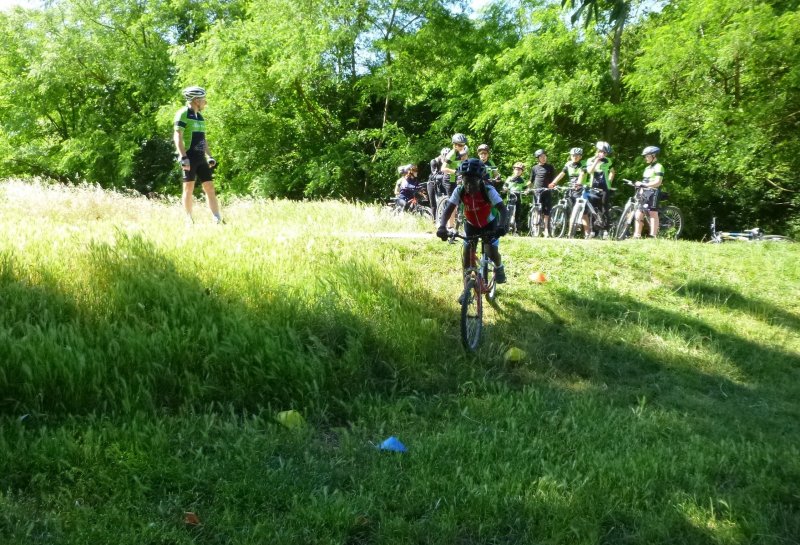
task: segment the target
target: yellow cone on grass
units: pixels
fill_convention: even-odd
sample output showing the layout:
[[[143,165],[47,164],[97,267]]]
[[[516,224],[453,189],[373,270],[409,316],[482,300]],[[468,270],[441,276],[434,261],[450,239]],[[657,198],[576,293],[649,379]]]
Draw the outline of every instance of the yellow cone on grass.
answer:
[[[305,420],[301,414],[295,410],[280,411],[276,416],[277,421],[288,429],[298,429],[304,427],[306,424]]]
[[[504,356],[505,362],[518,362],[522,360],[522,359],[526,357],[526,353],[522,349],[515,347],[511,347],[505,352]]]

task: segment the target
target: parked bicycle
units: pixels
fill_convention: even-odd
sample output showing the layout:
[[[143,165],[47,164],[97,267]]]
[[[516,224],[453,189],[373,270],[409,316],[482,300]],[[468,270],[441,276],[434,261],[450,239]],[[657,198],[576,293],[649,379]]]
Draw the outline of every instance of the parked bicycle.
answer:
[[[706,242],[713,243],[722,243],[726,241],[763,242],[780,242],[793,243],[794,241],[788,237],[780,235],[772,235],[764,234],[760,228],[754,228],[738,232],[733,232],[717,231],[716,226],[716,218],[714,217],[711,224],[711,238]]]
[[[580,193],[575,200],[570,215],[567,232],[569,238],[576,238],[579,231],[583,233],[583,238],[614,238],[618,222],[623,210],[619,207],[612,207],[605,211],[596,208]],[[588,191],[598,198],[603,200],[605,192],[598,188],[592,188]],[[583,223],[584,215],[588,216],[588,229]]]
[[[633,236],[634,228],[633,222],[636,221],[636,211],[640,212],[646,221],[649,216],[649,208],[644,188],[636,186],[634,181],[623,179],[625,184],[635,188],[635,193],[628,200],[617,223],[616,234],[617,240],[623,240]],[[683,218],[680,209],[675,206],[660,207],[659,214],[659,225],[658,238],[677,239],[682,232],[683,224]],[[668,193],[662,192],[659,200],[663,201],[668,199]]]
[[[519,226],[517,222],[517,209],[522,206],[521,197],[529,193],[526,191],[520,192],[514,191],[503,190],[503,192],[508,194],[507,206],[508,214],[508,233],[512,235],[519,235]]]
[[[433,215],[427,195],[427,191],[424,187],[420,186],[415,192],[413,197],[409,200],[405,209],[398,203],[397,197],[391,198],[387,204],[387,208],[390,208],[393,213],[400,214],[405,212],[423,217],[432,221]]]
[[[566,237],[568,221],[576,199],[578,195],[575,191],[569,188],[563,188],[558,186],[554,189],[564,192],[556,205],[552,207],[550,215],[551,232],[551,236],[558,238]]]
[[[546,192],[558,191],[561,188],[538,188],[526,191],[526,193],[533,193],[534,198],[529,218],[529,232],[531,237],[538,237],[544,235],[546,231],[541,201],[541,196]],[[551,207],[550,218],[550,235],[554,237],[553,224],[553,210]]]
[[[449,231],[449,243],[454,243],[456,238],[469,242],[469,267],[464,271],[463,290],[460,300],[461,306],[461,319],[460,324],[462,343],[467,350],[474,352],[478,348],[483,330],[483,309],[482,294],[490,302],[495,301],[497,285],[495,275],[495,266],[489,256],[489,248],[492,239],[492,235],[478,235],[467,237],[453,231]],[[477,243],[480,238],[481,244],[481,258],[477,259]]]

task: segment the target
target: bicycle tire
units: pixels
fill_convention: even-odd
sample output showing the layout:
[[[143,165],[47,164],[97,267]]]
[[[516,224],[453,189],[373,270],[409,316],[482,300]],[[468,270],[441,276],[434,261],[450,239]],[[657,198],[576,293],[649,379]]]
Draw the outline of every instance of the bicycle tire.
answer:
[[[424,218],[428,220],[432,220],[432,212],[429,206],[418,205],[413,211],[414,214]]]
[[[634,219],[635,212],[632,205],[628,203],[623,210],[617,224],[615,235],[616,239],[620,241],[630,237],[632,229],[632,223]]]
[[[616,239],[616,231],[618,227],[618,224],[622,216],[623,212],[622,208],[618,206],[612,206],[608,211],[607,215],[608,239],[612,240]]]
[[[576,235],[579,228],[583,229],[582,220],[583,214],[585,210],[585,206],[576,204],[571,211],[568,230],[568,238],[575,238]]]
[[[672,239],[676,239],[681,235],[683,224],[683,218],[680,209],[674,206],[668,206],[659,212],[659,227],[658,238]]]
[[[437,224],[439,223],[442,216],[447,205],[447,198],[443,198],[437,202],[436,213],[436,220]]]
[[[794,243],[795,241],[789,237],[784,236],[780,235],[763,235],[760,241],[767,242],[775,242]]]
[[[529,217],[529,233],[531,237],[538,237],[542,235],[543,227],[543,219],[541,213],[537,208],[533,208]]]
[[[566,208],[562,205],[556,205],[551,211],[550,222],[551,236],[557,238],[563,238],[566,232]]]
[[[462,297],[461,304],[461,333],[462,343],[466,350],[472,352],[476,351],[479,345],[482,332],[482,303],[480,289],[475,278],[470,278],[466,283]]]
[[[494,263],[490,264],[487,264],[483,271],[483,277],[487,283],[485,294],[487,302],[494,302],[496,298],[497,286],[495,274],[494,269]]]
[[[516,213],[516,206],[512,204],[507,206],[508,222],[508,232],[513,235],[517,235],[517,226],[515,217]]]

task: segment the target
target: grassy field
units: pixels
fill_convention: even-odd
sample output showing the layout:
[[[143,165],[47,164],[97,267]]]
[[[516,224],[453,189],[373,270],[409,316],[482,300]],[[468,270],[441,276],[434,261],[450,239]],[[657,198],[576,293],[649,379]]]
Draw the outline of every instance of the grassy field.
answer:
[[[225,204],[226,226],[214,226],[203,203],[196,205],[196,225],[185,226],[178,202],[158,202],[85,188],[59,188],[9,181],[0,185],[3,207],[0,217],[0,544],[7,544],[574,544],[795,544],[800,542],[800,246],[644,241],[623,242],[504,239],[501,247],[510,277],[489,312],[488,337],[477,357],[463,353],[458,333],[459,250],[430,236],[431,225],[354,203],[235,200]],[[275,421],[277,411],[299,410],[308,425],[290,430]],[[409,448],[403,455],[374,448],[392,434]],[[503,355],[512,345],[526,351],[522,362],[506,362]],[[543,271],[550,281],[540,285],[527,280],[533,271]]]

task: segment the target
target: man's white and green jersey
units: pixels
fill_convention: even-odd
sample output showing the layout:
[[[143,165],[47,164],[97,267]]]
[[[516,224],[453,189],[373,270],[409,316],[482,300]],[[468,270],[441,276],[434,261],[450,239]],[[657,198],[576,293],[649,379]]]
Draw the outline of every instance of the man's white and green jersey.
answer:
[[[644,172],[643,177],[643,182],[648,183],[652,181],[656,178],[661,177],[663,183],[664,170],[663,166],[658,162],[648,165]]]
[[[186,106],[178,111],[175,116],[174,123],[175,130],[182,132],[184,146],[187,153],[194,155],[204,153],[206,148],[205,125],[205,121],[200,112],[193,111],[190,107]]]

